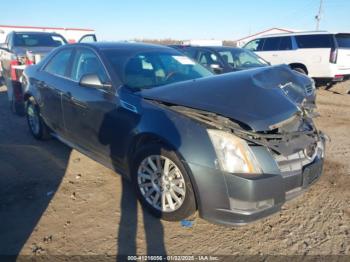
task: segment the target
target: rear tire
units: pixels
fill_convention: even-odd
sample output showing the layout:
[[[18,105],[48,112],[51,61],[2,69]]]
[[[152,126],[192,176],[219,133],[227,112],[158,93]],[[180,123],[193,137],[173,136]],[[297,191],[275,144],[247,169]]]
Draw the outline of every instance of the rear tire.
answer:
[[[182,162],[174,151],[160,144],[151,144],[142,147],[135,155],[132,164],[132,181],[141,204],[151,212],[154,216],[170,221],[179,221],[192,215],[196,210],[196,203],[193,188],[188,174]],[[153,161],[151,165],[149,161]]]
[[[30,97],[26,103],[26,115],[29,128],[29,129],[31,133],[34,137],[35,138],[39,140],[46,140],[50,138],[51,137],[50,132],[50,130],[45,123],[40,115],[40,110],[33,97]]]

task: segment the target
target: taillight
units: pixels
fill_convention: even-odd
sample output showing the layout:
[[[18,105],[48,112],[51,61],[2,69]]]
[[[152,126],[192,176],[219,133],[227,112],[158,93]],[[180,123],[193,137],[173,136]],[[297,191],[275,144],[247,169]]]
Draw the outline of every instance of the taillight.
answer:
[[[17,81],[18,80],[17,77],[16,70],[16,66],[20,65],[18,64],[20,63],[16,60],[11,60],[10,62],[10,66],[11,78],[13,81]]]
[[[332,63],[336,64],[337,60],[337,58],[338,50],[336,48],[332,48],[330,53],[330,57],[329,62]]]
[[[19,81],[19,77],[24,69],[25,66],[27,65],[31,65],[35,64],[34,57],[35,56],[29,56],[25,55],[27,56],[13,56],[11,62],[10,61],[11,75],[11,79],[14,81]],[[17,74],[17,70],[20,70],[19,75]]]
[[[344,79],[344,75],[335,75],[333,79],[333,81],[343,81]]]

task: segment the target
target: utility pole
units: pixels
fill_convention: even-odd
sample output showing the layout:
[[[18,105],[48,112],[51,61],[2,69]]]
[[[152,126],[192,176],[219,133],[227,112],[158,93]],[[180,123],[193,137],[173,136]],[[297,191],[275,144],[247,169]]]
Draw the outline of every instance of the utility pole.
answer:
[[[319,31],[319,29],[321,18],[323,6],[323,0],[320,0],[320,3],[318,13],[315,17],[316,21],[316,31]]]

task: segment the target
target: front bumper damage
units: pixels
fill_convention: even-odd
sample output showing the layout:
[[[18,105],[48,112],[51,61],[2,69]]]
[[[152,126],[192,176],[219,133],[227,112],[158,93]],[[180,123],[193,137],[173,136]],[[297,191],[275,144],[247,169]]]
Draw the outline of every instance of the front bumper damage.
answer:
[[[192,163],[188,163],[192,172],[213,178],[197,185],[202,204],[199,204],[199,211],[203,218],[215,223],[231,225],[239,225],[249,223],[267,216],[279,211],[284,203],[302,193],[311,185],[321,177],[323,167],[326,136],[316,129],[310,116],[315,114],[311,112],[299,113],[286,121],[271,126],[271,130],[264,132],[249,131],[243,124],[236,123],[225,117],[210,113],[178,106],[172,106],[171,108],[213,128],[225,130],[247,141],[263,170],[263,174],[236,174],[226,173],[218,169],[198,166]],[[226,186],[218,185],[223,182]],[[210,191],[210,197],[206,196]]]
[[[249,176],[241,174],[236,174],[226,173],[216,169],[208,170],[208,167],[203,167],[193,164],[189,164],[192,172],[196,172],[217,178],[222,177],[225,184],[225,191],[213,182],[210,191],[210,197],[203,197],[203,194],[208,194],[208,191],[205,192],[200,189],[201,200],[202,204],[199,210],[202,217],[214,223],[230,225],[243,225],[271,215],[279,211],[285,202],[294,198],[302,193],[321,177],[324,159],[319,154],[315,159],[291,175],[291,172],[269,173],[265,173],[261,175],[253,175]],[[227,193],[223,197],[223,192]]]

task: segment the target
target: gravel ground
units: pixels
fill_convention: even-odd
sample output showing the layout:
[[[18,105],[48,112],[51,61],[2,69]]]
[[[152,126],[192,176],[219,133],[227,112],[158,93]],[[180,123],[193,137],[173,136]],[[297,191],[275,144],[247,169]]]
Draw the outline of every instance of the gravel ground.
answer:
[[[332,91],[318,90],[318,106],[321,116],[316,120],[317,124],[332,140],[328,145],[324,174],[318,182],[303,195],[287,203],[280,212],[266,219],[242,227],[227,227],[211,224],[195,215],[192,227],[182,227],[180,223],[160,221],[152,217],[139,206],[128,183],[122,181],[118,175],[85,156],[55,140],[44,142],[34,140],[30,135],[24,118],[14,116],[10,113],[5,88],[0,86],[0,254],[41,255],[94,255],[137,254],[179,254],[242,255],[270,254],[275,255],[303,255],[350,254],[350,136],[350,95],[346,94],[350,87],[350,82],[345,82],[334,87]]]

